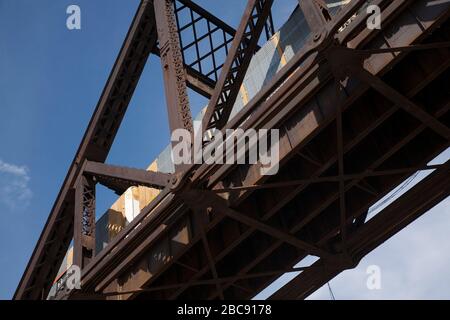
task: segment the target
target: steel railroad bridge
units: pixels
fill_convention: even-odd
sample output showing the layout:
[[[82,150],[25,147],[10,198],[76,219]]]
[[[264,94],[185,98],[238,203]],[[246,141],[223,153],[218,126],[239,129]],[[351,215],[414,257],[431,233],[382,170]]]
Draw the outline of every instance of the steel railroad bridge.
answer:
[[[270,299],[303,299],[343,271],[356,267],[363,257],[446,198],[450,194],[449,162],[431,166],[427,164],[450,146],[449,73],[450,1],[418,0],[372,0],[382,11],[382,30],[367,28],[366,1],[354,0],[332,13],[324,1],[298,1],[311,32],[307,42],[261,91],[236,115],[230,119],[231,110],[253,55],[258,51],[260,34],[273,35],[271,8],[276,2],[268,0],[249,0],[240,24],[236,30],[190,0],[142,0],[91,120],[13,299],[45,299],[73,238],[74,264],[81,267],[82,290],[65,290],[57,299],[251,299],[285,272],[302,271],[296,277],[271,295]],[[261,176],[260,165],[179,165],[172,174],[117,166],[104,163],[147,59],[153,54],[160,57],[164,78],[170,129],[184,128],[193,131],[187,88],[191,88],[210,100],[203,119],[204,130],[223,130],[233,128],[280,129],[280,172],[274,176]],[[121,194],[131,186],[145,186],[160,189],[158,196],[100,252],[95,252],[95,186],[98,182]],[[216,31],[224,33],[222,48],[226,46],[228,54],[223,61],[217,60],[212,71],[207,73],[201,67],[204,57],[199,53],[198,43]],[[369,220],[368,209],[412,174],[422,170],[434,170],[431,174]],[[187,48],[196,48],[198,55],[193,64],[183,61]],[[210,32],[203,36],[196,34],[197,21],[206,22]],[[307,256],[318,257],[313,264],[299,268],[294,267]],[[185,9],[191,14],[190,23],[181,24],[178,16]],[[179,37],[182,32],[192,32],[194,40],[188,45]],[[213,57],[216,49],[211,42],[209,57]]]

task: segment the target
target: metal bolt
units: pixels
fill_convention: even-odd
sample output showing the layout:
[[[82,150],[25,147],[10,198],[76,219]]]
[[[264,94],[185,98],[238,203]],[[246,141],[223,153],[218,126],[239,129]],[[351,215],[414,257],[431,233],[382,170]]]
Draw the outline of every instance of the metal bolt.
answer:
[[[320,33],[316,33],[313,38],[313,39],[316,43],[321,37],[321,34]]]

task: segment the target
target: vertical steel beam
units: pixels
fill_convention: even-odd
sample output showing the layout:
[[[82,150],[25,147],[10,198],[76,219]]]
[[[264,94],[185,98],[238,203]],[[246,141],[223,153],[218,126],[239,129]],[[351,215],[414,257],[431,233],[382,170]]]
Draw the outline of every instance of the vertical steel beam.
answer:
[[[73,264],[83,269],[95,255],[95,183],[93,180],[81,175],[78,180],[75,189],[74,222],[74,255]]]
[[[344,253],[347,253],[347,248],[346,244],[347,240],[347,225],[345,179],[344,146],[343,117],[343,106],[347,97],[345,94],[345,89],[343,84],[345,81],[345,73],[343,73],[341,63],[358,63],[357,60],[344,61],[339,55],[337,56],[333,55],[331,50],[331,53],[327,53],[325,54],[329,62],[334,79],[335,86],[336,114],[336,150],[338,162],[339,190],[340,229],[340,232],[343,250]]]
[[[336,78],[335,80],[336,86],[336,100],[338,104],[337,107],[336,125],[337,145],[338,162],[339,186],[339,196],[340,218],[340,229],[343,246],[345,252],[346,248],[347,232],[347,228],[346,199],[344,175],[345,175],[344,152],[343,124],[343,104],[345,100],[342,96],[343,90],[340,79]]]
[[[153,2],[154,6],[160,50],[162,68],[164,78],[170,129],[172,133],[175,129],[186,129],[193,133],[193,127],[186,82],[186,75],[183,58],[180,46],[180,43],[174,8],[173,0],[161,0]]]
[[[258,41],[269,17],[273,0],[249,0],[237,32],[222,70],[213,95],[209,103],[203,119],[202,128],[204,132],[211,129],[222,129],[228,121],[230,115],[251,60],[257,47]]]
[[[211,271],[213,277],[216,282],[215,285],[219,296],[221,300],[224,300],[223,288],[222,288],[215,262],[209,243],[205,228],[205,225],[208,224],[208,208],[202,208],[200,209],[195,209],[196,217],[196,225],[199,230],[205,252],[208,262],[209,267]]]

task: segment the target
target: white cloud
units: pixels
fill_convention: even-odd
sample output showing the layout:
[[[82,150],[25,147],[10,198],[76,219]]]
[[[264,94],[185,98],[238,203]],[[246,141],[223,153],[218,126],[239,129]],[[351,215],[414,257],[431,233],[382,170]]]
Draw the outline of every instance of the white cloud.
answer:
[[[27,167],[6,163],[0,159],[0,204],[4,204],[10,209],[22,208],[28,206],[32,196],[32,192],[29,187],[30,176]]]

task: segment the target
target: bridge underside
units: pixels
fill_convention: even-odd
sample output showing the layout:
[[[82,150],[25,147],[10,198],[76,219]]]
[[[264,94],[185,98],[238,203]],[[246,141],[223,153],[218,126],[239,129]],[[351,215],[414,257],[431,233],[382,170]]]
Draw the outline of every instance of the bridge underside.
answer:
[[[383,9],[383,30],[370,30],[365,27],[365,20],[357,20],[336,35],[346,45],[323,48],[310,44],[301,50],[268,87],[264,88],[226,127],[280,129],[280,172],[274,176],[261,176],[260,165],[226,165],[200,166],[191,174],[189,187],[164,187],[157,198],[101,252],[83,268],[83,292],[70,292],[68,298],[150,299],[251,299],[285,272],[299,271],[299,275],[272,295],[271,299],[299,299],[306,297],[344,270],[354,268],[363,257],[450,195],[450,163],[428,167],[429,162],[449,147],[450,104],[448,87],[450,56],[448,47],[426,49],[426,45],[450,42],[450,3],[430,4],[434,1],[377,1]],[[369,208],[417,171],[434,170],[429,176],[373,217],[368,216]],[[314,264],[296,267],[300,260],[316,257]]]
[[[106,293],[130,292],[120,298],[155,299],[250,299],[278,277],[311,253],[295,245],[285,234],[321,248],[335,256],[344,250],[349,255],[350,261],[343,257],[331,262],[321,258],[271,298],[304,298],[343,270],[354,267],[362,257],[430,208],[449,195],[448,166],[435,172],[432,182],[424,182],[416,187],[421,202],[414,198],[417,210],[412,211],[410,201],[401,200],[395,211],[390,206],[372,220],[365,222],[368,209],[386,194],[448,147],[448,138],[442,136],[396,103],[395,98],[384,95],[351,74],[347,79],[337,102],[337,85],[327,64],[321,64],[306,73],[302,67],[293,73],[289,82],[280,87],[276,97],[263,113],[275,115],[260,121],[259,126],[280,129],[282,166],[278,175],[269,179],[259,176],[258,166],[241,167],[216,172],[209,181],[213,189],[230,189],[227,196],[235,212],[253,218],[248,220],[227,213],[227,208],[206,199],[203,207],[213,210],[189,209],[190,201],[201,202],[195,194],[176,210],[176,214],[167,222],[169,230],[151,234],[155,239],[146,249],[141,251],[142,256],[109,279],[111,284],[102,283],[100,287]],[[388,85],[428,112],[445,125],[449,125],[449,98],[446,86],[450,81],[448,48],[397,55],[392,53],[371,56],[365,63],[366,68],[379,76]],[[404,46],[416,33],[417,43],[431,43],[448,41],[449,25],[447,21],[431,35],[430,31],[439,25],[438,15],[431,21],[422,21],[421,12],[407,10],[394,19],[389,27],[358,45],[359,49]],[[339,177],[338,139],[342,139],[342,156],[346,178],[332,180],[325,177]],[[343,244],[341,230],[341,198],[344,202],[347,234]],[[342,132],[337,129],[337,111],[342,104]],[[240,190],[240,186],[264,185],[268,188]],[[268,230],[261,228],[258,222],[271,226]],[[428,24],[428,30],[424,32],[420,23]],[[342,180],[344,197],[339,185]]]

